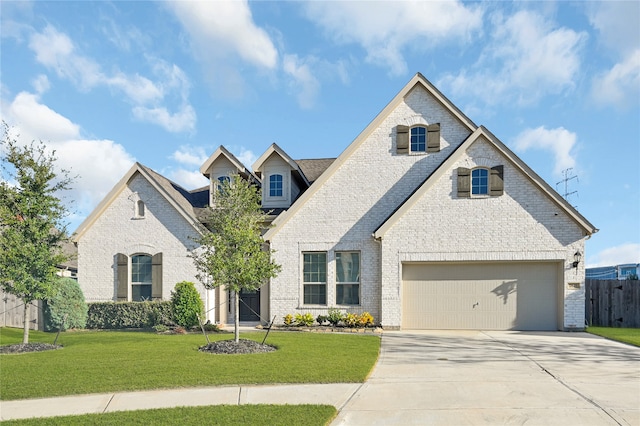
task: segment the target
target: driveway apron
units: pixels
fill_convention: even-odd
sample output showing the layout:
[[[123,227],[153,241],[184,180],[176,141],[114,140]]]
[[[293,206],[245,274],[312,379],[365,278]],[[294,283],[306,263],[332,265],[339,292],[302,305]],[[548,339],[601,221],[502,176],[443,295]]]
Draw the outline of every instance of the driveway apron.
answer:
[[[640,425],[640,348],[611,341],[585,333],[492,331],[384,331],[380,359],[370,377],[341,409],[333,425],[477,425],[482,424],[533,425]]]

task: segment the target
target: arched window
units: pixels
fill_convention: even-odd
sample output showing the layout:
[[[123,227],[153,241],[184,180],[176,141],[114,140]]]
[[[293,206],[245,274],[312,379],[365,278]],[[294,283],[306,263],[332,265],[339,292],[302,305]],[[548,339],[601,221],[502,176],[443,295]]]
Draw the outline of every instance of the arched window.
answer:
[[[142,200],[138,200],[136,203],[136,217],[141,218],[143,218],[145,215],[145,205],[143,201]]]
[[[132,301],[143,301],[152,299],[152,256],[142,254],[140,255],[135,255],[131,257],[131,281]]]
[[[283,197],[283,176],[280,174],[272,174],[269,178],[269,195],[272,197]]]
[[[412,127],[410,131],[410,148],[411,152],[426,152],[426,139],[427,131],[426,127],[420,126]]]
[[[487,195],[489,192],[489,173],[488,169],[484,168],[477,168],[472,170],[471,175],[471,195]]]
[[[220,190],[224,187],[225,183],[229,184],[231,181],[230,177],[228,176],[221,176],[217,178],[218,182],[218,184],[217,189]]]

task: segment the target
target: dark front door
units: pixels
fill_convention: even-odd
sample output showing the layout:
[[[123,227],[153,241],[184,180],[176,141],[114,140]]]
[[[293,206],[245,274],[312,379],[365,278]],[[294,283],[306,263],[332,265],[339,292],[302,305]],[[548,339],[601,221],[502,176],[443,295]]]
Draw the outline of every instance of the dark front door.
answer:
[[[260,321],[260,289],[254,291],[250,291],[242,290],[240,293],[239,313],[239,317],[240,321]]]

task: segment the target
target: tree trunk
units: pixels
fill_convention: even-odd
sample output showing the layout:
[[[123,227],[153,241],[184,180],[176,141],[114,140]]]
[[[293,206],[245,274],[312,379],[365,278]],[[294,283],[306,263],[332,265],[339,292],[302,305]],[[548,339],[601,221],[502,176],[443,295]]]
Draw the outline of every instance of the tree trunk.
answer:
[[[235,304],[234,315],[235,319],[234,323],[235,342],[239,344],[239,292],[234,292],[234,306]]]
[[[27,344],[29,341],[29,328],[30,312],[30,308],[29,303],[24,302],[24,319],[23,340],[22,344]]]

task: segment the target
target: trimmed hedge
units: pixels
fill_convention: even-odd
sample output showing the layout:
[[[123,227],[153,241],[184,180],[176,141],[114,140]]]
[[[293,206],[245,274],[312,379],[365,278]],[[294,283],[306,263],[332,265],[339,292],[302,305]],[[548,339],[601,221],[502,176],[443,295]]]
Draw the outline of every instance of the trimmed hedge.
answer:
[[[115,329],[138,328],[149,328],[159,325],[163,325],[170,326],[174,325],[172,318],[173,318],[172,306],[170,301],[154,301],[152,302],[97,302],[88,304],[88,316],[86,324],[86,329]]]

